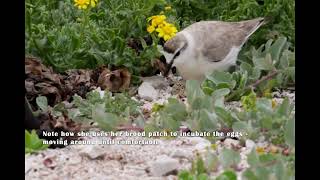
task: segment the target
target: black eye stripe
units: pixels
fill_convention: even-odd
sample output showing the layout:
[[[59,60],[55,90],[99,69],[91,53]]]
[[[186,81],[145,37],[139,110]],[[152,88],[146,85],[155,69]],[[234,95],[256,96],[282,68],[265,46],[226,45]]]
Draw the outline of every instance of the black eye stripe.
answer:
[[[173,60],[179,56],[180,55],[180,51],[179,51],[174,55]]]

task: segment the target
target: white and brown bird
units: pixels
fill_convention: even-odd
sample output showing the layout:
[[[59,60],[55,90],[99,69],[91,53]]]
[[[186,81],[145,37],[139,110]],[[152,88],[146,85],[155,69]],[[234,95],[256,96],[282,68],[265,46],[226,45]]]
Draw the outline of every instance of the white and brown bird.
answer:
[[[165,77],[168,73],[173,65],[176,67],[180,75],[186,80],[203,80],[208,73],[211,73],[216,70],[220,70],[222,71],[227,70],[236,63],[237,57],[243,45],[254,32],[265,22],[263,18],[257,18],[255,19],[237,22],[209,21],[202,21],[192,24],[176,34],[177,35],[164,44],[163,53],[168,64],[168,68]]]

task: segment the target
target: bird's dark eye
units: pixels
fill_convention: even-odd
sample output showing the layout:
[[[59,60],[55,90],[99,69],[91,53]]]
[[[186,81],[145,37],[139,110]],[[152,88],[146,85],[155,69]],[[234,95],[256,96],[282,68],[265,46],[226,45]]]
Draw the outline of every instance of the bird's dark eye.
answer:
[[[176,67],[175,66],[171,68],[173,74],[177,73],[176,72]]]

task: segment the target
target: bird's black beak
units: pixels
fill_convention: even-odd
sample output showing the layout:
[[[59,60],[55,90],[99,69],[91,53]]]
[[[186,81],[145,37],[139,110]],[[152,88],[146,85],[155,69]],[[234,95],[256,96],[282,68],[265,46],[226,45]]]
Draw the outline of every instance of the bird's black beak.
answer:
[[[178,51],[174,56],[172,59],[168,65],[167,63],[167,67],[166,70],[164,74],[165,77],[167,77],[171,69],[175,59],[177,57],[180,55],[180,51]]]

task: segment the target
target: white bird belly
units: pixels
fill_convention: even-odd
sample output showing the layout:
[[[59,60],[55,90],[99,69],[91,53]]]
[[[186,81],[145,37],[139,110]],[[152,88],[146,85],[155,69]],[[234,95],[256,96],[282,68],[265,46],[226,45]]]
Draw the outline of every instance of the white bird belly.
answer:
[[[187,80],[189,79],[196,80],[203,80],[207,74],[209,74],[216,70],[224,71],[228,69],[230,66],[235,65],[239,51],[241,50],[241,46],[239,47],[232,47],[229,52],[224,59],[218,62],[214,62],[201,54],[198,53],[202,51],[196,48],[200,48],[199,47],[195,42],[192,36],[192,35],[187,32],[182,32],[187,39],[188,43],[187,47],[182,54],[175,59],[173,66],[175,66],[182,77]]]
[[[225,58],[221,61],[217,62],[213,62],[206,58],[202,56],[195,57],[193,53],[192,52],[194,51],[190,51],[185,53],[180,57],[178,57],[173,65],[176,66],[177,69],[179,73],[184,79],[203,80],[207,74],[209,74],[216,70],[224,71],[228,69],[230,66],[235,65],[240,48],[238,47],[233,47]]]

